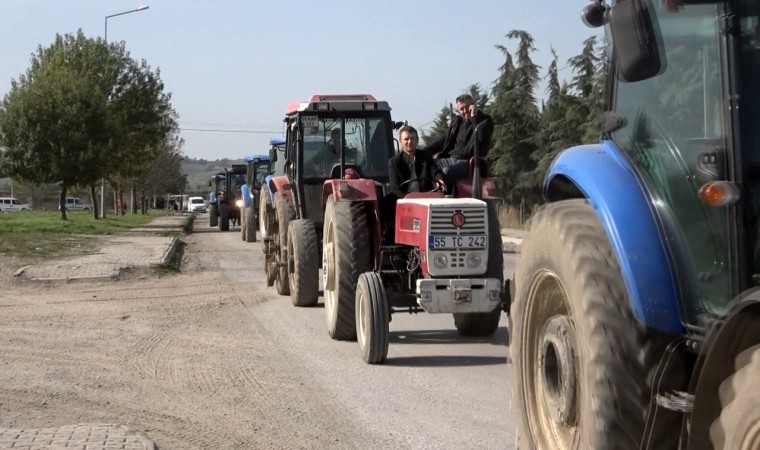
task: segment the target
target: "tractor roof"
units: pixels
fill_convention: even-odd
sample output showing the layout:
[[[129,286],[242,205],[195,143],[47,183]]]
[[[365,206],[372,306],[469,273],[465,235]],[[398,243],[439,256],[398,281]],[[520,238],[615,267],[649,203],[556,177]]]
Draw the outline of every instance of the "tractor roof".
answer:
[[[266,162],[268,162],[270,159],[268,155],[249,155],[244,157],[244,161],[247,163],[253,162],[256,160]]]
[[[313,95],[306,101],[294,101],[289,104],[286,110],[286,115],[290,115],[296,113],[310,110],[317,111],[372,111],[377,110],[388,111],[392,110],[386,101],[379,101],[373,96],[369,94],[335,94],[333,95]]]
[[[272,146],[276,146],[283,145],[287,142],[286,141],[285,137],[281,136],[274,136],[270,138],[270,145]]]

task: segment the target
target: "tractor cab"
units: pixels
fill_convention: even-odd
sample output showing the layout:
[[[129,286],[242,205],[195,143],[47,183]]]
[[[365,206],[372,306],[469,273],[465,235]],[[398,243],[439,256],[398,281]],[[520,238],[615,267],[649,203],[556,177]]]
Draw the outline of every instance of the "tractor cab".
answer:
[[[393,124],[387,102],[376,100],[372,95],[314,95],[306,102],[293,102],[288,108],[285,120],[287,127],[285,157],[285,171],[294,188],[293,193],[297,200],[294,204],[297,216],[311,219],[321,229],[325,198],[332,190],[332,184],[326,180],[337,180],[349,177],[374,180],[382,190],[388,181],[388,161],[394,151],[392,134]]]

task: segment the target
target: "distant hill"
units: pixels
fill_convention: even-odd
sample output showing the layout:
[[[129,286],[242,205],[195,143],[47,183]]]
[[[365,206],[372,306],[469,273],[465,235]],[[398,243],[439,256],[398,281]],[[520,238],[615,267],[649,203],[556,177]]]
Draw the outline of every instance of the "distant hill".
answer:
[[[234,164],[242,164],[245,162],[241,159],[233,159],[224,159],[211,161],[203,159],[184,159],[181,161],[182,173],[187,175],[188,185],[188,193],[193,194],[204,194],[208,192],[209,188],[208,184],[212,175],[232,166]]]

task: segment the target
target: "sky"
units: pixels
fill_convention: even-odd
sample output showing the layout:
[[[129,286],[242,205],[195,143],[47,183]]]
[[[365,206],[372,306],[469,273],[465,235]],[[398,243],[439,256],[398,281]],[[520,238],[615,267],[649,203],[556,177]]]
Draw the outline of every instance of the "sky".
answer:
[[[551,47],[557,52],[561,69],[570,57],[581,53],[583,40],[600,33],[583,25],[579,15],[587,0],[373,0],[293,0],[289,1],[237,0],[200,1],[186,0],[0,0],[0,98],[5,96],[13,80],[26,71],[35,48],[52,44],[56,34],[74,34],[79,28],[89,37],[103,37],[107,20],[108,41],[124,41],[132,57],[159,69],[179,119],[185,157],[211,160],[267,153],[271,136],[282,135],[285,108],[292,100],[306,100],[313,94],[368,93],[391,104],[393,120],[405,120],[419,129],[429,129],[441,108],[475,82],[490,93],[505,57],[495,46],[504,45],[514,54],[518,42],[505,37],[510,30],[525,30],[534,37],[536,50],[532,57],[544,77],[551,60]],[[146,4],[148,9],[105,19],[108,15],[133,10]],[[562,79],[573,77],[570,68],[559,71]],[[543,84],[536,95],[545,96]]]

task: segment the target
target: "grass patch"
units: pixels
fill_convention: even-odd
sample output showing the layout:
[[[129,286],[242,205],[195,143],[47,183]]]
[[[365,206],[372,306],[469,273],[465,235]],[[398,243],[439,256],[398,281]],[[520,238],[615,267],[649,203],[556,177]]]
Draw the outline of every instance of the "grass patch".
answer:
[[[0,253],[31,259],[62,256],[70,256],[89,253],[97,245],[93,236],[120,233],[147,223],[164,213],[160,211],[152,211],[147,215],[138,214],[121,216],[112,214],[103,219],[94,219],[92,212],[67,212],[67,220],[61,220],[59,212],[34,211],[19,213],[0,213]]]

